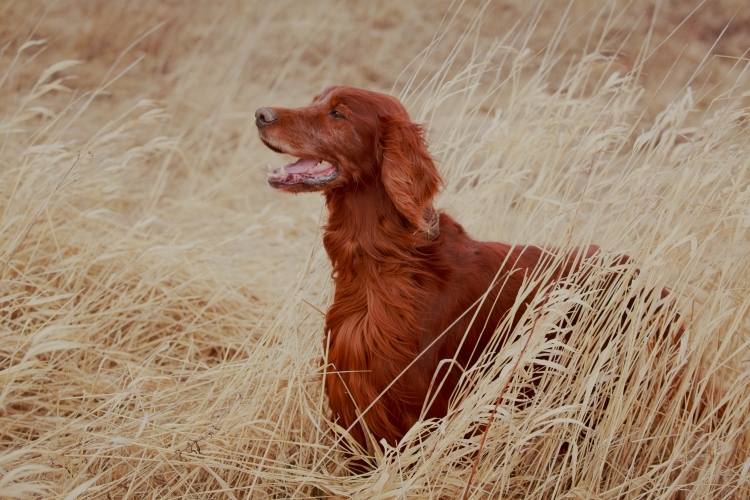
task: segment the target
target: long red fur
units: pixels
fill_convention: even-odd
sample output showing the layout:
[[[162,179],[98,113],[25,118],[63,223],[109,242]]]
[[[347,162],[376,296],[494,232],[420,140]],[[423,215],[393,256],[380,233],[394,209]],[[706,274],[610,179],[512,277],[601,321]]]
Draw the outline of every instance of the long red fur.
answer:
[[[508,314],[525,279],[537,266],[550,261],[548,251],[536,246],[511,246],[501,243],[475,241],[450,215],[440,212],[439,235],[431,241],[426,217],[433,211],[432,201],[443,182],[428,151],[421,128],[412,122],[402,104],[391,96],[349,87],[331,87],[316,97],[309,106],[294,109],[265,108],[258,124],[260,137],[271,149],[299,157],[325,159],[337,167],[339,176],[322,186],[295,183],[275,186],[292,192],[323,191],[329,213],[323,242],[333,266],[335,296],[326,317],[327,377],[325,386],[330,407],[339,422],[365,448],[365,433],[357,420],[360,416],[378,443],[382,438],[394,446],[420,417],[443,417],[462,371],[474,365],[500,322]],[[422,412],[432,379],[445,380],[428,409]],[[595,254],[597,246],[572,251],[570,263]],[[489,294],[479,307],[473,304],[489,290]],[[439,362],[455,357],[459,366]],[[501,284],[493,287],[493,279],[499,276]],[[571,263],[561,273],[571,272]]]

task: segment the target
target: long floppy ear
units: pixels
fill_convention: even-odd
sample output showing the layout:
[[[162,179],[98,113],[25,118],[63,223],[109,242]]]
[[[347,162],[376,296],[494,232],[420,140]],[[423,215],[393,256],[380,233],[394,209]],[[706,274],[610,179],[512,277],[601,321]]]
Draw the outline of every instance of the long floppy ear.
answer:
[[[389,196],[400,213],[418,229],[427,230],[429,225],[425,220],[425,210],[431,207],[432,200],[444,183],[427,149],[421,126],[401,117],[388,116],[381,119],[380,128],[381,166],[381,179]]]

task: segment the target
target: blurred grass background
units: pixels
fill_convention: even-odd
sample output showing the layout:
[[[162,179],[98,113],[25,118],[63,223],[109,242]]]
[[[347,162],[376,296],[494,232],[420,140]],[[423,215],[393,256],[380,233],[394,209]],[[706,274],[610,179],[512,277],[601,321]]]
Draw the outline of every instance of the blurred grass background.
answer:
[[[631,388],[616,388],[615,377],[591,375],[623,402],[596,432],[578,434],[580,450],[559,458],[551,436],[566,436],[590,396],[572,394],[563,377],[530,412],[505,415],[468,493],[471,498],[748,498],[748,299],[750,206],[747,173],[747,51],[750,46],[750,6],[744,1],[519,2],[169,1],[18,1],[0,4],[0,496],[19,498],[306,498],[310,497],[455,498],[464,493],[479,442],[464,439],[464,428],[486,419],[498,378],[484,378],[485,400],[464,399],[458,429],[425,422],[431,438],[406,440],[404,450],[386,450],[371,475],[347,476],[329,421],[318,375],[323,315],[329,301],[328,264],[318,241],[325,218],[321,196],[283,196],[266,188],[265,164],[282,161],[257,141],[253,113],[258,106],[301,106],[328,84],[347,84],[400,95],[416,119],[427,124],[429,143],[449,184],[439,201],[478,238],[529,243],[597,243],[607,250],[635,255],[649,285],[672,287],[689,322],[690,342],[647,359],[648,326],[637,326],[605,371],[628,365],[637,376]],[[565,360],[564,373],[590,373],[589,356]]]

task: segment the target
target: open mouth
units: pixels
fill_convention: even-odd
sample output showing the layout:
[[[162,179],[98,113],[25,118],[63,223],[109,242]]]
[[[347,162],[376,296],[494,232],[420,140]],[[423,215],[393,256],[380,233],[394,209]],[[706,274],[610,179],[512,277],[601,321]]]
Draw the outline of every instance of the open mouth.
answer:
[[[271,186],[276,187],[292,186],[300,184],[315,186],[320,186],[324,185],[338,177],[338,170],[336,166],[324,160],[320,160],[311,158],[301,158],[296,161],[287,165],[273,169],[268,172],[268,181]]]

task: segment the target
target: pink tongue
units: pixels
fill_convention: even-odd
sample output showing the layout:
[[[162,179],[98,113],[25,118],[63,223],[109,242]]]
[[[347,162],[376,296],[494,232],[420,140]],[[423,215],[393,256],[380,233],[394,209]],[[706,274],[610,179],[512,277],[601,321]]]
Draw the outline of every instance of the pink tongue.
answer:
[[[315,166],[319,161],[315,159],[307,158],[301,158],[294,163],[284,166],[284,170],[288,173],[296,173],[294,174],[304,173]]]

